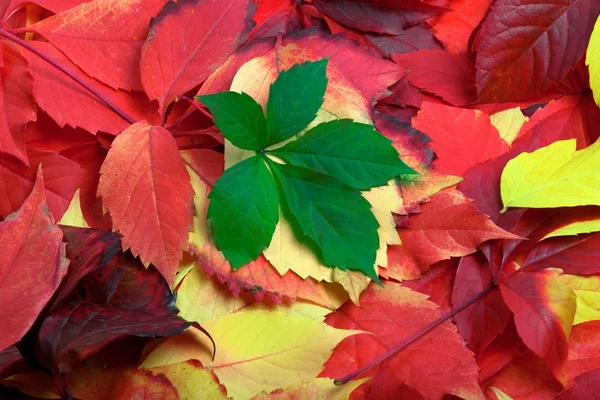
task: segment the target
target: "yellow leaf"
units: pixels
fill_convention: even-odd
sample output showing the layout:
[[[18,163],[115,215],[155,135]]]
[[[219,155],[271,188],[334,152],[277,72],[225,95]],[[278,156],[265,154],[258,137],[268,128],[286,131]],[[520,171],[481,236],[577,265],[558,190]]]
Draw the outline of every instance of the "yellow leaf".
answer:
[[[502,173],[501,182],[501,195],[505,209],[511,207],[548,208],[587,205],[600,205],[600,150],[600,140],[582,150],[576,151],[576,139],[558,141],[531,153],[523,153],[508,162]]]
[[[227,287],[208,277],[202,269],[198,267],[193,269],[185,278],[178,290],[176,305],[180,311],[179,315],[189,321],[196,321],[202,325],[206,322],[242,310],[260,310],[283,311],[290,315],[312,318],[319,321],[323,321],[326,315],[332,313],[330,309],[300,299],[293,303],[284,303],[280,305],[269,302],[255,302],[250,296],[242,294],[238,297],[232,296]],[[342,305],[347,298],[339,298],[336,308]]]
[[[600,16],[596,22],[587,48],[586,57],[586,64],[589,68],[590,84],[596,104],[600,105]]]
[[[227,400],[226,388],[219,383],[214,374],[203,367],[201,363],[195,360],[153,368],[149,371],[156,375],[163,373],[177,390],[181,399],[190,400]]]
[[[505,393],[499,389],[491,386],[489,388],[493,391],[496,396],[497,400],[513,400],[512,397],[509,396]]]
[[[570,287],[575,293],[577,297],[577,306],[574,321],[574,325],[589,321],[600,320],[600,276],[581,276],[565,274],[559,277],[560,281]]]
[[[333,379],[323,378],[316,378],[311,380],[296,383],[284,389],[278,389],[268,394],[263,392],[252,398],[252,400],[288,400],[299,399],[322,400],[347,400],[352,392],[360,385],[369,380],[369,378],[352,381],[342,386],[335,386]]]
[[[522,126],[529,119],[522,114],[520,107],[516,107],[514,108],[498,112],[490,116],[491,123],[498,130],[500,137],[506,141],[510,146],[518,135]]]
[[[195,329],[189,329],[183,334],[169,337],[150,353],[142,364],[142,368],[152,368],[195,359],[212,370],[227,389],[229,396],[236,400],[249,399],[261,392],[270,392],[276,389],[288,386],[299,381],[311,379],[320,373],[325,362],[330,356],[335,346],[346,337],[363,332],[336,329],[311,318],[292,316],[280,311],[250,310],[226,315],[204,323],[203,327],[212,335],[217,345],[216,360],[211,361],[212,346],[204,334]]]
[[[579,221],[571,223],[560,228],[546,235],[542,240],[547,239],[552,237],[565,236],[574,236],[576,235],[600,231],[600,219],[592,219],[594,220],[583,221]]]
[[[90,228],[86,221],[82,213],[80,202],[80,191],[81,190],[77,189],[66,211],[58,223],[64,225],[65,225],[83,228]]]

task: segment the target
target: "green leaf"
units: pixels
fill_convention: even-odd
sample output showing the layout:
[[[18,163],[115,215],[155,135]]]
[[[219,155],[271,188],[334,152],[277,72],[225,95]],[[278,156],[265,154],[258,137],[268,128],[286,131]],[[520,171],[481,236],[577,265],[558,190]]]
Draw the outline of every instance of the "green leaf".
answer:
[[[267,105],[267,129],[269,145],[279,143],[300,132],[313,120],[322,104],[327,84],[326,72],[327,58],[314,62],[306,62],[295,65],[288,70],[281,72],[275,81],[270,87]]]
[[[279,164],[269,160],[271,169],[280,186],[284,200],[282,203],[295,218],[302,231],[320,247],[323,261],[326,265],[345,270],[349,269],[362,271],[374,280],[379,281],[374,269],[376,252],[379,247],[379,239],[377,231],[379,224],[370,209],[370,204],[359,191],[330,176],[294,166]]]
[[[391,141],[373,129],[371,125],[357,123],[347,119],[327,122],[317,125],[300,138],[270,152],[287,163],[334,176],[353,188],[364,190],[383,185],[396,176],[416,173],[400,160],[398,152],[391,146]]]
[[[241,162],[226,170],[211,190],[209,197],[211,199],[207,216],[211,221],[214,237],[217,245],[235,270],[258,257],[263,250],[269,245],[279,218],[279,198],[275,181],[264,161],[258,154]]]
[[[261,107],[254,99],[245,93],[240,93],[228,91],[209,95],[197,96],[196,98],[205,104],[213,115],[215,124],[227,139],[237,147],[248,150],[260,151],[267,145],[266,120]]]

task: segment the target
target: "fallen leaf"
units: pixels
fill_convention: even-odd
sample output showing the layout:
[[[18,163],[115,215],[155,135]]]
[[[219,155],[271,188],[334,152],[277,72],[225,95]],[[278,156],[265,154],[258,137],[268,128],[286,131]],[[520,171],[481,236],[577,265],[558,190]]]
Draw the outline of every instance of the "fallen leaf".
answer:
[[[300,382],[282,389],[277,389],[269,393],[258,394],[251,399],[254,400],[267,400],[271,399],[280,400],[298,400],[302,399],[327,400],[347,400],[352,392],[359,386],[369,379],[354,380],[340,387],[335,385],[333,379],[321,378],[315,378],[311,380]]]
[[[226,388],[220,384],[214,372],[204,368],[202,364],[196,360],[189,360],[185,362],[152,368],[150,371],[156,376],[165,375],[177,391],[179,397],[188,400],[200,400],[204,399],[217,400],[221,399],[226,400],[228,399]]]
[[[561,400],[598,399],[598,393],[600,390],[600,385],[599,381],[600,375],[600,369],[598,369],[579,376],[575,378],[575,385],[569,389],[557,396],[557,400]]]
[[[22,338],[36,320],[38,315],[46,305],[67,272],[68,261],[65,257],[65,246],[62,242],[63,236],[47,207],[44,191],[42,168],[38,168],[36,182],[31,193],[19,209],[0,223],[0,240],[4,249],[0,257],[0,301],[3,305],[0,314],[0,320],[4,333],[0,342],[0,349],[4,350]]]
[[[576,295],[576,299],[577,305],[573,325],[596,320],[600,320],[600,277],[594,275],[586,277],[564,274],[559,277],[560,281],[573,290]]]
[[[600,105],[600,64],[597,62],[600,58],[600,18],[596,20],[589,42],[586,53],[586,64],[589,68],[589,81],[594,97],[596,104]]]
[[[490,115],[490,120],[493,126],[497,129],[501,139],[510,145],[511,145],[518,135],[523,125],[528,119],[528,118],[524,116],[519,107],[513,108],[498,112]]]
[[[436,38],[442,42],[448,51],[456,53],[467,52],[469,49],[469,40],[473,32],[484,18],[489,7],[492,3],[492,0],[483,0],[475,2],[471,2],[458,0],[451,0],[447,7],[453,10],[443,14],[438,17],[433,24],[433,31]]]
[[[123,245],[125,249],[131,248],[135,255],[139,254],[145,265],[154,264],[172,286],[174,282],[177,266],[182,256],[182,251],[187,249],[187,239],[192,226],[192,198],[193,192],[182,160],[173,138],[165,128],[153,126],[144,121],[132,125],[114,140],[100,171],[100,181],[98,187],[98,195],[102,197],[105,209],[110,213],[115,230],[123,234]],[[143,221],[132,216],[142,214],[146,216]]]

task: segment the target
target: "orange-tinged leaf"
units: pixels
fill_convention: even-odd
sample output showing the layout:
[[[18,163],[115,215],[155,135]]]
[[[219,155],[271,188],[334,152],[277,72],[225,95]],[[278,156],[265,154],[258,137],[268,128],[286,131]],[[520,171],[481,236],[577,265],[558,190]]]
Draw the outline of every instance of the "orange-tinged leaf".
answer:
[[[299,381],[311,379],[321,371],[323,365],[337,344],[346,337],[360,333],[360,331],[336,329],[312,318],[293,316],[281,311],[253,310],[244,310],[236,313],[225,315],[203,324],[203,328],[210,332],[218,346],[214,361],[211,360],[212,346],[205,336],[192,328],[181,335],[172,336],[161,343],[142,363],[142,368],[151,368],[195,359],[211,369],[227,389],[228,395],[234,399],[249,399],[263,391],[269,392],[278,388],[287,386]]]
[[[363,375],[374,378],[355,391],[351,399],[414,398],[402,396],[407,386],[419,394],[426,399],[440,399],[446,394],[453,394],[468,400],[483,400],[484,396],[477,382],[478,376],[477,368],[473,354],[464,344],[454,325],[445,321],[411,345],[382,363],[374,366]],[[347,338],[337,346],[324,371],[320,376],[339,378],[367,364],[441,315],[440,309],[424,295],[392,283],[388,283],[381,287],[373,285],[361,295],[362,308],[349,303],[327,317],[326,322],[338,328],[347,329],[359,329],[372,333],[372,335],[359,335]]]
[[[576,309],[576,295],[568,286],[558,280],[558,273],[554,270],[541,270],[543,271],[519,273],[500,283],[500,291],[505,302],[514,314],[517,330],[526,345],[538,356],[545,359],[551,371],[558,381],[565,385],[567,381],[567,368],[568,344]]]
[[[150,371],[155,375],[164,374],[175,388],[181,399],[192,400],[225,400],[229,399],[226,388],[220,384],[214,372],[204,368],[202,364],[196,360],[188,360],[188,361],[171,365],[152,368]]]
[[[188,234],[192,227],[193,193],[189,178],[173,137],[165,128],[153,126],[144,121],[131,125],[114,140],[102,167],[98,193],[102,198],[105,209],[110,213],[114,228],[123,234],[123,248],[130,248],[135,255],[139,255],[145,265],[153,263],[171,286],[174,282],[176,272],[183,250],[187,250]]]
[[[68,261],[65,257],[65,246],[62,242],[63,235],[48,210],[45,197],[42,171],[39,167],[36,182],[32,191],[18,211],[8,216],[0,225],[0,242],[2,246],[0,257],[0,321],[3,333],[0,338],[0,351],[17,342],[33,324],[38,315],[49,300],[67,271]]]
[[[413,119],[413,127],[424,133],[433,140],[429,146],[436,154],[438,159],[433,162],[437,170],[441,173],[458,176],[463,176],[470,167],[480,162],[497,157],[509,150],[509,146],[500,136],[497,130],[492,124],[488,115],[480,111],[452,107],[434,103],[424,102],[417,117]]]
[[[321,378],[314,379],[300,382],[282,389],[275,390],[270,393],[261,393],[251,399],[254,400],[301,400],[305,399],[318,400],[347,400],[352,392],[359,386],[368,380],[368,378],[352,381],[342,386],[335,386],[333,379]]]
[[[179,95],[183,94],[201,83],[244,42],[253,23],[250,19],[254,8],[251,0],[224,0],[220,1],[202,0],[198,1],[181,0],[176,3],[170,1],[153,21],[148,37],[142,49],[141,66],[142,83],[149,98],[158,101],[163,118],[166,107]]]
[[[485,15],[493,0],[466,1],[462,0],[451,0],[447,6],[454,11],[444,13],[437,19],[433,25],[435,35],[444,45],[447,50],[453,52],[467,52],[469,49],[469,40],[474,30],[479,24]]]
[[[75,398],[86,399],[153,400],[180,400],[176,389],[165,375],[159,374],[155,375],[150,371],[139,370],[133,367],[114,369],[90,368],[81,368],[69,373],[68,378],[69,389]]]
[[[143,40],[147,35],[149,22],[169,0],[95,0],[87,2],[43,20],[25,29],[42,35],[65,54],[78,66],[90,76],[116,89],[135,90],[142,90],[139,65]]]
[[[500,228],[490,221],[486,215],[479,213],[469,199],[465,198],[457,190],[444,190],[432,196],[430,202],[421,206],[423,212],[409,217],[410,229],[400,228],[398,230],[403,246],[407,249],[406,256],[413,258],[421,270],[427,270],[429,266],[439,261],[453,257],[463,256],[475,252],[478,246],[485,241],[495,239],[518,239],[519,237]]]

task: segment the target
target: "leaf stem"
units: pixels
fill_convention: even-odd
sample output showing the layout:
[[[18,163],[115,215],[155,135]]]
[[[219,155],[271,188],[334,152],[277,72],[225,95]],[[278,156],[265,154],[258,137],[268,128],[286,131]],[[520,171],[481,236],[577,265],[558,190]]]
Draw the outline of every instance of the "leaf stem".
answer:
[[[446,313],[411,335],[377,358],[354,372],[334,381],[335,385],[340,386],[348,382],[362,374],[371,368],[383,362],[410,344],[414,342],[439,325],[445,321],[478,301],[495,288],[495,284],[491,284],[472,298],[459,306]]]
[[[25,41],[10,33],[0,28],[0,36],[1,36],[16,43],[40,57],[69,76],[94,95],[125,120],[131,124],[137,122],[123,110],[113,103],[97,90],[84,81],[71,71],[66,68],[55,60],[48,56]]]
[[[182,121],[190,115],[193,111],[197,110],[206,116],[211,120],[214,120],[214,117],[209,113],[197,104],[191,98],[184,96],[178,96],[175,101],[183,100],[189,103],[193,108],[189,109],[167,128],[167,130],[171,131]]]

